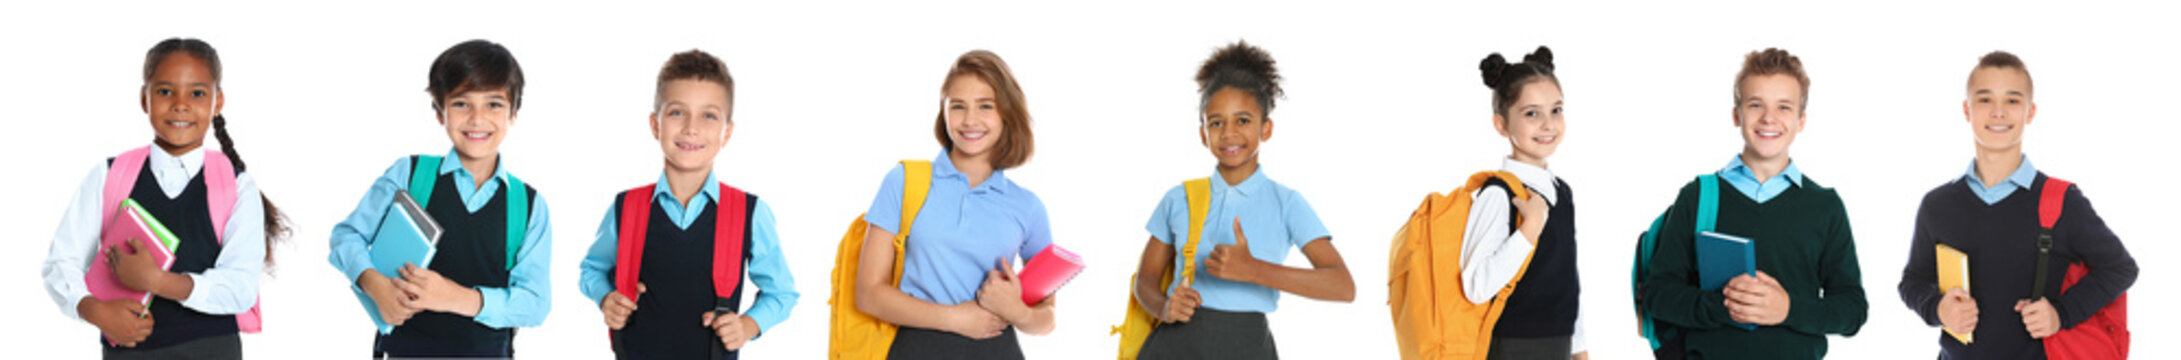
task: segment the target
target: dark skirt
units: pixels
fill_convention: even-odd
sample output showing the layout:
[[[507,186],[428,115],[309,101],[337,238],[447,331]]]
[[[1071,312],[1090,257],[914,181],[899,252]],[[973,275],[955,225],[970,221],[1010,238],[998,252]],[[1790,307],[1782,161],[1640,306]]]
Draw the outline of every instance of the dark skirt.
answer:
[[[1568,359],[1571,355],[1571,337],[1520,338],[1494,337],[1486,359],[1491,360],[1515,360],[1546,359],[1555,360]]]
[[[513,331],[508,331],[508,338],[475,342],[449,341],[396,334],[390,335],[376,335],[372,358],[377,359],[421,358],[513,358],[512,341]]]
[[[195,339],[157,349],[107,348],[103,351],[103,359],[243,359],[239,334],[229,334]]]
[[[1139,355],[1139,360],[1176,359],[1278,359],[1277,350],[1264,313],[1219,311],[1206,308],[1198,308],[1188,323],[1170,323],[1158,325],[1146,339]]]
[[[1011,327],[1004,329],[999,336],[981,340],[971,339],[954,333],[920,328],[900,327],[887,355],[889,360],[943,360],[964,359],[987,360],[1020,360],[1025,358],[1017,339],[1015,329]]]

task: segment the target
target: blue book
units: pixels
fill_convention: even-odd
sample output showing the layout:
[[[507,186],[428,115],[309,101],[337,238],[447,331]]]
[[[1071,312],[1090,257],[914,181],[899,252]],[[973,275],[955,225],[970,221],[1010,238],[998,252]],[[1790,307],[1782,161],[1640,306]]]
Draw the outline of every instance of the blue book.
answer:
[[[1697,267],[1699,273],[1700,289],[1708,291],[1720,291],[1732,278],[1743,275],[1754,275],[1756,270],[1754,262],[1754,244],[1751,239],[1715,232],[1705,231],[1698,234],[1695,244]],[[1747,330],[1754,330],[1757,325],[1744,323],[1733,323],[1734,326]]]
[[[367,248],[371,257],[373,265],[381,274],[390,278],[400,278],[398,269],[407,264],[414,264],[422,269],[428,267],[436,251],[436,244],[443,230],[406,191],[397,191]],[[355,292],[382,334],[389,333],[394,329],[381,318],[373,300],[365,293],[359,290]]]

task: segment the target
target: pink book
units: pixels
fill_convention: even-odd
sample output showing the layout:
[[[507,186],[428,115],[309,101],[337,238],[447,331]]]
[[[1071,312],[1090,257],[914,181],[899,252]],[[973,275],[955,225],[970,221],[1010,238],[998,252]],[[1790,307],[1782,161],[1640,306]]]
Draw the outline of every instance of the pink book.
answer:
[[[170,269],[173,261],[173,251],[177,238],[165,227],[133,200],[125,200],[110,218],[102,231],[98,251],[92,257],[92,262],[85,275],[85,281],[93,297],[101,300],[132,299],[149,306],[152,294],[130,288],[123,284],[113,270],[104,252],[110,247],[132,240],[138,241],[137,250],[150,252],[162,269]]]
[[[1050,245],[1045,249],[1029,260],[1018,275],[1022,286],[1022,300],[1029,305],[1036,305],[1052,295],[1064,284],[1081,272],[1086,267],[1079,256],[1056,245]]]

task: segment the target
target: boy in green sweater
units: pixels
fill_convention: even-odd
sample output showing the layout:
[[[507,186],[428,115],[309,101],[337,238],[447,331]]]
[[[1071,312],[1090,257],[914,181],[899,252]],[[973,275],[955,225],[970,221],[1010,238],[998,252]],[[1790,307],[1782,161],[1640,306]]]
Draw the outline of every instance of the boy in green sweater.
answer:
[[[1736,82],[1734,121],[1745,142],[1744,149],[1716,174],[1718,195],[1715,232],[1752,239],[1757,272],[1735,277],[1719,290],[1701,290],[1695,249],[1697,204],[1702,184],[1693,181],[1682,188],[1657,235],[1657,248],[1643,294],[1652,318],[1684,329],[1682,354],[1658,354],[1664,357],[1727,359],[1819,359],[1827,352],[1826,334],[1854,335],[1866,320],[1868,307],[1860,280],[1860,273],[1848,217],[1838,193],[1804,176],[1789,157],[1788,148],[1804,126],[1809,80],[1797,57],[1775,48],[1748,54]],[[1757,325],[1754,331],[1736,327],[1736,323]]]

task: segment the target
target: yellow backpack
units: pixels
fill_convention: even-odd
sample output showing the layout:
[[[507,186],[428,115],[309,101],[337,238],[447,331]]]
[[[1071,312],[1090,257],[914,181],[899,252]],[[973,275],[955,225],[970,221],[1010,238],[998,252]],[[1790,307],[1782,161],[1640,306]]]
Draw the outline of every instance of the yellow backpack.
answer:
[[[1463,186],[1447,194],[1434,193],[1426,197],[1394,237],[1389,262],[1388,299],[1401,358],[1406,360],[1445,359],[1481,359],[1486,356],[1495,325],[1505,306],[1506,300],[1526,271],[1530,259],[1526,257],[1521,270],[1486,304],[1471,304],[1464,295],[1461,281],[1463,237],[1474,193],[1497,180],[1517,199],[1529,199],[1530,193],[1511,172],[1489,171],[1472,175]]]
[[[855,288],[860,257],[869,225],[859,214],[839,243],[836,255],[836,266],[832,273],[831,316],[829,359],[878,360],[885,359],[898,329],[897,325],[880,320],[859,310],[855,304],[856,294]],[[904,188],[899,229],[893,240],[894,256],[891,284],[899,287],[905,256],[905,245],[911,226],[929,191],[931,176],[931,162],[916,160],[903,160]]]
[[[1178,255],[1182,260],[1181,275],[1185,285],[1193,282],[1197,245],[1203,233],[1203,227],[1208,215],[1210,184],[1210,178],[1199,178],[1183,182],[1188,203],[1190,221],[1188,227],[1187,240]],[[1146,338],[1159,322],[1157,318],[1141,306],[1133,297],[1136,275],[1132,273],[1124,324],[1111,327],[1111,334],[1121,335],[1118,353],[1119,360],[1135,360]],[[1161,289],[1167,289],[1172,285],[1175,268],[1169,267],[1161,276]]]

